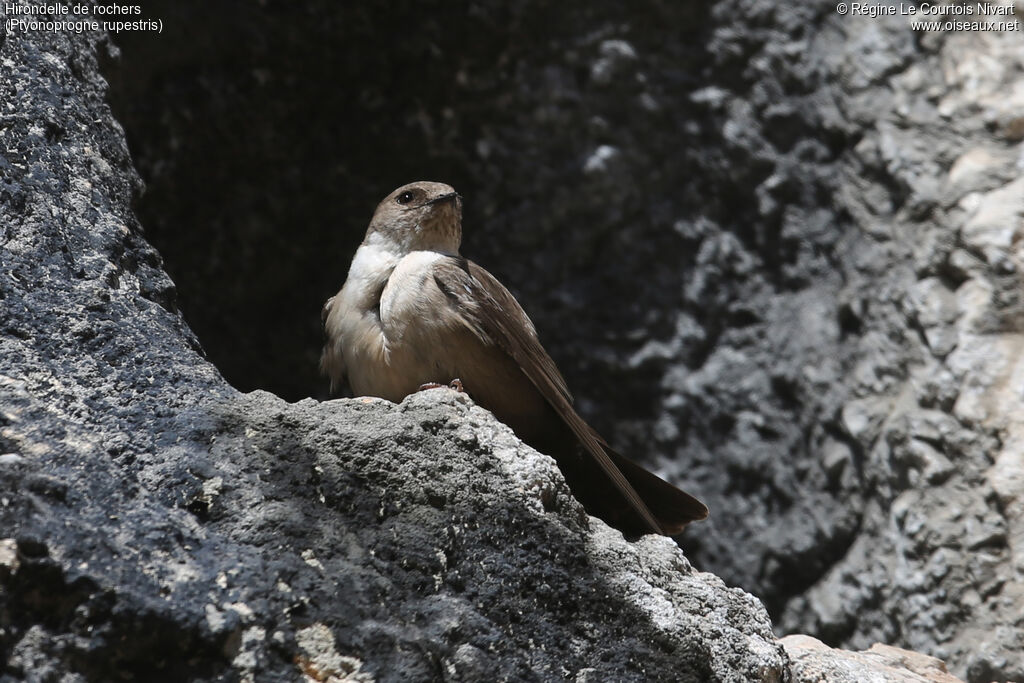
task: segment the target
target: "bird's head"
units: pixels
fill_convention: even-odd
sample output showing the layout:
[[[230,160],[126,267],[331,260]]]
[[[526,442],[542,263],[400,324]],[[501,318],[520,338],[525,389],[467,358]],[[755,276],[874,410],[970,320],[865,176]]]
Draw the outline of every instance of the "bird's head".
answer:
[[[377,207],[367,231],[364,243],[374,240],[385,241],[403,254],[419,250],[437,251],[442,253],[457,254],[461,243],[461,198],[451,186],[442,183],[421,181],[402,186],[390,193]]]

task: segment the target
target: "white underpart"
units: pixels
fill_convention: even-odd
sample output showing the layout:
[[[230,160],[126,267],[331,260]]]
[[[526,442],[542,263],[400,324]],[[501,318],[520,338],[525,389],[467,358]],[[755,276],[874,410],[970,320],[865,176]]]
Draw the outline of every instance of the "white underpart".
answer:
[[[357,395],[376,395],[398,401],[410,391],[410,378],[419,378],[425,369],[436,365],[435,360],[424,355],[445,347],[445,331],[452,321],[444,314],[446,299],[433,281],[433,266],[448,255],[432,251],[414,251],[403,255],[387,240],[375,235],[356,252],[345,284],[334,305],[327,323],[330,336],[335,342],[335,352],[342,354],[351,387]],[[435,381],[431,376],[422,381]]]

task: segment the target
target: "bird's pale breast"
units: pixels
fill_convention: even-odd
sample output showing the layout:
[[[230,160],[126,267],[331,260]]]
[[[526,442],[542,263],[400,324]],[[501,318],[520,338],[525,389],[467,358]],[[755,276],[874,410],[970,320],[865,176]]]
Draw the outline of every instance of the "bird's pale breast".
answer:
[[[427,383],[445,384],[458,378],[476,402],[495,413],[501,420],[515,429],[529,432],[533,422],[549,416],[550,408],[513,359],[497,344],[479,337],[464,320],[458,308],[438,286],[433,277],[433,267],[442,260],[453,258],[434,252],[414,252],[402,258],[391,275],[381,295],[380,310],[381,342],[385,350],[366,359],[379,366],[362,374],[367,386],[356,388],[357,379],[353,376],[353,388],[356,393],[369,393],[397,401]]]

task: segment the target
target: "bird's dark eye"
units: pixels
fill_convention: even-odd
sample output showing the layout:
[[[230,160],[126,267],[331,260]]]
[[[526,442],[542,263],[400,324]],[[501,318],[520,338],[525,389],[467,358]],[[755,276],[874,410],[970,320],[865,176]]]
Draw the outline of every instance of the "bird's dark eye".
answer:
[[[404,191],[396,198],[396,202],[400,204],[406,204],[413,200],[413,193],[410,191]]]

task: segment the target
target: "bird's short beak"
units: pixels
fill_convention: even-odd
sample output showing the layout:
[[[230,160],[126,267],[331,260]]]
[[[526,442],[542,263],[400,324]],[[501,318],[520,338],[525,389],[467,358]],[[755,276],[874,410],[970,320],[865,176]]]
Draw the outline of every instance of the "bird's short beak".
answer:
[[[451,192],[437,197],[424,203],[422,206],[431,205],[453,200],[457,201],[461,201],[461,196],[456,192]]]

